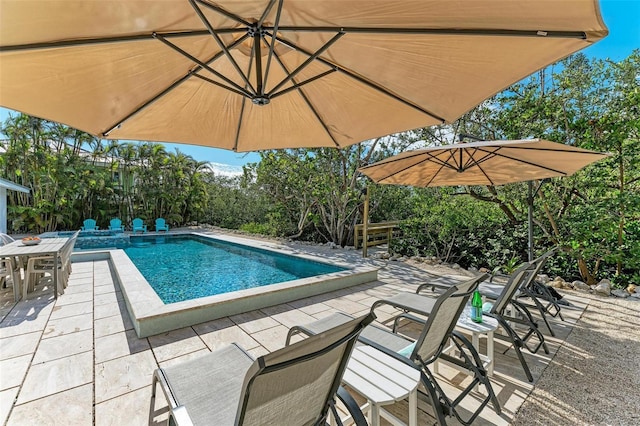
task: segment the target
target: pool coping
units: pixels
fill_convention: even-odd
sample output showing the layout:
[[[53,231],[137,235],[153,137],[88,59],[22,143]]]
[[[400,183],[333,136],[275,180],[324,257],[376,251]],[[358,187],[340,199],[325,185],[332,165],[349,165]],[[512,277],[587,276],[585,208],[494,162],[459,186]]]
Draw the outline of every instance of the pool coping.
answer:
[[[170,235],[191,235],[245,245],[286,255],[291,255],[326,264],[330,264],[346,268],[346,270],[318,276],[301,279],[174,303],[165,305],[123,250],[117,249],[75,252],[73,256],[74,261],[108,259],[122,291],[126,305],[137,335],[141,338],[228,316],[276,305],[377,280],[379,268],[366,265],[353,265],[333,260],[329,262],[319,257],[301,253],[273,243],[220,234],[207,234],[196,232],[178,232]]]

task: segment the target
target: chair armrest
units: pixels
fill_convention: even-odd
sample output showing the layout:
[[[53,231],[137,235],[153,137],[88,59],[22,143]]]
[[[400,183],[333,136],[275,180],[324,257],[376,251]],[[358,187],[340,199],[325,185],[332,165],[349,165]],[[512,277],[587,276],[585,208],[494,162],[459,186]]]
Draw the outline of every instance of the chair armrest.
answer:
[[[183,426],[193,426],[193,423],[187,411],[186,407],[181,405],[172,410],[171,410],[169,422],[170,425]]]

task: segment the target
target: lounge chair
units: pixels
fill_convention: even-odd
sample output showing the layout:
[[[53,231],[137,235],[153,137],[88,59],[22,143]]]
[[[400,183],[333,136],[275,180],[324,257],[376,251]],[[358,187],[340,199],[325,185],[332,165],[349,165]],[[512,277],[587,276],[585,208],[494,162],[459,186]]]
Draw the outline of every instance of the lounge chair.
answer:
[[[551,336],[555,336],[554,330],[548,320],[546,315],[557,316],[563,320],[560,310],[560,306],[557,300],[546,286],[536,281],[535,278],[551,255],[555,253],[557,249],[553,248],[531,262],[536,269],[535,275],[530,277],[530,279],[523,282],[514,295],[513,300],[520,302],[520,308],[525,309],[528,307],[533,307],[537,309],[547,328]],[[494,278],[499,275],[493,275],[490,280],[480,283],[479,288],[480,293],[487,299],[493,301],[499,298],[504,288],[505,284],[498,283],[494,282]],[[419,286],[415,293],[421,293],[423,290],[440,291],[449,287],[457,282],[457,280],[445,279],[438,279]],[[532,303],[526,303],[522,301],[529,298]],[[507,281],[511,278],[507,276]]]
[[[461,334],[454,329],[470,295],[477,286],[479,281],[487,276],[482,275],[456,286],[452,286],[436,299],[434,299],[419,337],[415,342],[390,330],[378,326],[370,325],[360,334],[359,341],[372,346],[393,357],[421,371],[421,381],[438,423],[445,426],[445,416],[454,416],[462,423],[467,425],[472,423],[490,401],[496,413],[501,414],[501,409],[479,355],[471,343]],[[431,371],[431,367],[435,361],[441,359],[469,371],[473,378],[466,388],[453,400],[447,396]],[[291,327],[287,337],[287,343],[295,334],[314,335],[322,332],[327,328],[351,318],[345,314],[337,313],[310,324]],[[476,386],[481,384],[486,388],[486,394],[473,413],[464,418],[457,408],[460,403]],[[459,357],[443,353],[450,340],[456,347]],[[424,297],[409,293],[411,296]]]
[[[146,233],[147,231],[147,225],[145,224],[144,223],[142,219],[138,218],[134,218],[132,221],[132,231],[135,235],[136,232]]]
[[[124,231],[124,226],[122,225],[122,221],[118,218],[114,218],[110,220],[110,223],[108,229],[114,231]]]
[[[155,230],[156,232],[161,231],[169,231],[169,225],[167,225],[164,218],[157,218],[155,222]]]
[[[92,219],[85,219],[81,228],[82,231],[86,231],[97,230],[100,228],[96,225],[96,220]]]
[[[535,353],[542,347],[546,354],[550,354],[543,335],[539,330],[537,323],[525,305],[517,301],[515,297],[520,288],[526,288],[535,278],[542,265],[531,262],[523,264],[512,274],[493,304],[490,310],[484,314],[496,319],[506,334],[496,334],[495,337],[511,343],[506,352],[513,347],[526,375],[527,379],[532,382],[533,378],[522,352],[522,348],[526,348],[530,353]],[[529,340],[534,337],[539,341],[535,346],[530,345]]]
[[[159,383],[169,404],[170,423],[225,426],[234,425],[325,425],[329,410],[334,411],[334,398],[349,395],[338,390],[348,360],[359,333],[376,317],[372,313],[335,327],[321,334],[255,359],[235,343],[199,358],[154,371],[149,424],[153,420],[155,412],[155,391]]]
[[[525,305],[531,307],[535,307],[538,311],[551,335],[556,336],[547,318],[547,314],[553,317],[557,317],[561,320],[564,321],[561,311],[560,303],[556,297],[546,285],[534,279],[527,286],[520,288],[520,293],[515,295],[518,301],[530,299],[531,303]],[[546,262],[558,249],[554,248],[545,253],[533,261],[537,266],[539,272]]]

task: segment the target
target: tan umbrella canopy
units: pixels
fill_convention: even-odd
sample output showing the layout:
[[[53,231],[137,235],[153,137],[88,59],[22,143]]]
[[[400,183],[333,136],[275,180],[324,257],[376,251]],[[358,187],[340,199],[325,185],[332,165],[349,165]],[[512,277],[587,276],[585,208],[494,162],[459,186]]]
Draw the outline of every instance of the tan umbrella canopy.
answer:
[[[598,41],[608,33],[601,18],[597,0],[336,0],[216,0],[108,0],[25,1],[0,0],[0,105],[68,125],[104,138],[180,142],[244,151],[294,147],[341,147],[382,135],[452,121],[487,98],[541,68]]]
[[[591,163],[608,155],[546,140],[534,139],[528,140],[489,141],[456,144],[405,152],[368,166],[358,169],[377,183],[416,186],[420,187],[470,185],[495,185],[570,175]]]
[[[528,181],[528,194],[529,260],[533,259],[532,215],[533,203],[532,180],[571,175],[587,165],[609,155],[541,139],[527,140],[487,141],[455,144],[419,150],[405,152],[359,169],[364,174],[377,183],[415,186],[422,187],[470,185],[499,185],[524,181]]]

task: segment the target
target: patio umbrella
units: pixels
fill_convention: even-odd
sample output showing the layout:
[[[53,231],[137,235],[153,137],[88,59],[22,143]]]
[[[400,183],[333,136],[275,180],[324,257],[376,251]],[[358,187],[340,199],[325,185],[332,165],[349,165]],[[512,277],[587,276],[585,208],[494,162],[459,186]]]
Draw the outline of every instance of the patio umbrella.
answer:
[[[608,33],[600,15],[597,0],[435,0],[342,0],[338,1],[312,0],[190,0],[28,1],[0,0],[0,105],[77,128],[102,138],[190,143],[242,151],[299,147],[341,147],[382,135],[454,120],[483,100],[536,71],[598,41]]]
[[[415,186],[422,187],[470,185],[499,185],[524,181],[528,181],[528,197],[529,259],[533,260],[533,247],[532,224],[533,193],[532,180],[571,175],[592,162],[605,158],[609,155],[541,139],[528,140],[486,141],[455,144],[405,152],[359,169],[364,174],[377,183]]]

